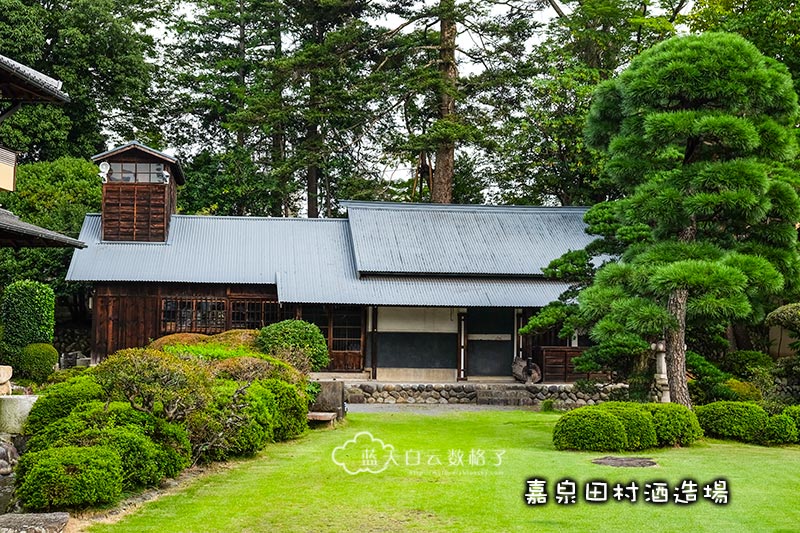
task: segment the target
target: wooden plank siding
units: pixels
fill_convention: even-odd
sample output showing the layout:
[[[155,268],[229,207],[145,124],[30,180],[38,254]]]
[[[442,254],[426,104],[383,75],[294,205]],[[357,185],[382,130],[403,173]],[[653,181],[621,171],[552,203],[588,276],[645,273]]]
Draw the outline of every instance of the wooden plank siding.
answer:
[[[106,183],[103,187],[103,240],[112,241],[164,242],[167,238],[169,229],[169,218],[174,208],[174,187],[161,183]]]
[[[231,312],[234,302],[260,302],[278,305],[276,285],[232,285],[157,283],[105,283],[95,285],[93,300],[93,338],[92,359],[96,362],[123,348],[142,347],[166,333],[162,323],[162,301],[170,300],[222,301],[225,305],[226,321],[221,330],[233,329],[231,325]],[[295,314],[295,306],[284,306],[288,319]]]

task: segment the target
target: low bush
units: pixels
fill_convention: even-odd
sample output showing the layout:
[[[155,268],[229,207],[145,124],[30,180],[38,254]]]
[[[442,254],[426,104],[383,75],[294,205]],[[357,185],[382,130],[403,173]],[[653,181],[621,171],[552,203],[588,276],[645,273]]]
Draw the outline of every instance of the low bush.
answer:
[[[17,467],[16,493],[24,507],[31,510],[50,510],[68,508],[79,508],[99,504],[115,503],[119,498],[122,490],[122,467],[119,455],[111,449],[101,446],[75,447],[52,448],[40,452],[24,454]]]
[[[308,400],[298,387],[280,380],[270,379],[258,383],[271,393],[274,400],[274,405],[272,409],[273,421],[273,434],[276,441],[287,440],[301,435],[307,428]]]
[[[800,431],[800,405],[791,405],[793,406],[788,406],[783,409],[782,414],[786,415],[792,418],[796,426]]]
[[[737,440],[750,443],[759,442],[768,420],[768,416],[764,409],[754,403],[721,401],[696,407],[696,412],[699,423],[706,435],[719,438]]]
[[[298,355],[295,350],[301,350],[310,363],[310,371],[318,371],[324,369],[330,362],[327,346],[327,342],[317,326],[301,320],[287,320],[269,325],[260,331],[257,342],[259,347],[263,352],[281,359],[281,355],[290,354],[294,357]],[[292,364],[303,372],[302,364]]]
[[[657,446],[688,446],[703,436],[703,431],[694,412],[683,405],[672,403],[650,403],[645,406],[652,413],[657,442]]]
[[[625,428],[627,445],[626,449],[634,451],[656,447],[658,442],[655,429],[653,417],[650,411],[645,408],[644,404],[633,403],[629,402],[605,402],[599,405],[599,408],[612,414],[620,420]]]
[[[259,335],[259,330],[239,329],[235,329],[226,331],[222,333],[214,335],[208,338],[206,342],[218,344],[230,348],[244,348],[253,351],[258,351],[257,339]]]
[[[203,463],[220,460],[225,460],[230,457],[251,455],[262,449],[273,437],[273,411],[275,404],[274,395],[257,381],[247,384],[226,380],[218,380],[213,390],[213,400],[202,410],[191,413],[186,422],[192,445],[192,452],[196,461]]]
[[[116,452],[120,458],[122,481],[123,490],[131,490],[141,487],[154,486],[161,482],[166,476],[161,464],[162,450],[149,438],[134,426],[122,426],[120,427],[109,427],[101,429],[89,429],[71,436],[64,441],[67,446],[79,446],[84,447],[103,446]]]
[[[208,361],[214,361],[223,360],[235,357],[259,357],[259,353],[245,347],[241,346],[234,348],[215,343],[209,342],[208,343],[190,344],[174,344],[164,347],[162,351],[180,356],[189,356],[194,357]]]
[[[14,357],[10,359],[9,364],[13,367],[15,378],[28,379],[40,384],[45,382],[50,375],[54,373],[59,356],[58,352],[51,344],[39,343],[28,345],[18,352],[16,352]]]
[[[765,353],[758,351],[741,350],[725,354],[719,362],[719,366],[720,370],[727,372],[738,378],[748,381],[753,377],[753,370],[757,368],[762,368],[769,369],[774,366],[774,362],[771,356]]]
[[[62,383],[68,380],[81,375],[91,367],[73,367],[71,368],[59,370],[51,374],[46,380],[46,384],[51,385],[51,384]]]
[[[160,416],[168,421],[182,421],[189,413],[202,408],[208,402],[213,379],[206,365],[200,363],[196,360],[188,360],[173,354],[150,349],[125,349],[115,353],[92,370],[96,380],[108,394],[121,397],[139,409]]]
[[[725,381],[724,385],[732,391],[735,396],[735,401],[748,401],[757,402],[762,400],[763,398],[761,391],[753,384],[748,382],[744,382],[734,378]]]
[[[69,379],[65,382],[52,385],[46,388],[33,406],[24,427],[24,433],[30,435],[35,434],[51,423],[68,415],[78,405],[89,401],[103,399],[105,395],[103,389],[96,381],[93,375],[89,373]]]
[[[554,403],[555,405],[555,403],[553,399],[547,399],[543,401],[542,400],[540,407],[540,411],[543,412],[551,412],[555,411]]]
[[[3,340],[10,345],[20,348],[36,343],[53,343],[55,320],[55,298],[53,290],[48,286],[40,282],[28,280],[22,280],[11,283],[5,288],[0,305],[0,314],[4,328]]]
[[[178,344],[183,345],[189,345],[199,343],[210,338],[208,335],[196,333],[176,333],[158,338],[147,345],[147,349],[159,350],[163,350],[166,346],[170,346]]]
[[[609,451],[624,451],[627,447],[627,440],[624,426],[616,416],[595,406],[586,406],[563,414],[556,423],[553,433],[553,445],[560,450]]]
[[[766,445],[778,445],[795,443],[798,439],[798,430],[794,420],[791,416],[784,414],[780,414],[769,417],[765,426],[761,442]]]
[[[285,362],[266,355],[262,355],[258,357],[237,357],[216,361],[211,365],[211,370],[217,378],[239,381],[248,381],[270,379],[279,379],[295,385],[303,385],[307,378],[297,370]]]
[[[701,405],[718,401],[733,401],[737,399],[736,394],[724,383],[732,377],[718,368],[699,354],[687,351],[686,358],[687,369],[693,377],[687,384],[693,405]]]

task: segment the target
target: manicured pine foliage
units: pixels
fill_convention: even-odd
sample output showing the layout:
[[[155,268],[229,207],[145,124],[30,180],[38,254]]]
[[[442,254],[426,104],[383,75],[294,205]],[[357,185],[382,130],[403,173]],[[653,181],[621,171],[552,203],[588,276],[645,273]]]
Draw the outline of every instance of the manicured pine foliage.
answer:
[[[782,163],[795,158],[797,147],[793,130],[798,114],[797,96],[785,66],[762,55],[749,43],[737,35],[711,33],[670,39],[642,53],[617,77],[604,83],[596,90],[586,130],[588,142],[607,153],[606,176],[626,197],[597,205],[586,215],[589,231],[604,238],[592,251],[617,253],[620,259],[600,269],[592,285],[580,293],[577,323],[590,330],[591,338],[598,343],[581,361],[584,371],[606,365],[641,369],[653,341],[665,338],[671,401],[691,406],[686,379],[686,323],[710,329],[736,321],[762,322],[772,295],[796,292],[800,262],[795,224],[800,218],[800,203],[794,184],[798,175]]]

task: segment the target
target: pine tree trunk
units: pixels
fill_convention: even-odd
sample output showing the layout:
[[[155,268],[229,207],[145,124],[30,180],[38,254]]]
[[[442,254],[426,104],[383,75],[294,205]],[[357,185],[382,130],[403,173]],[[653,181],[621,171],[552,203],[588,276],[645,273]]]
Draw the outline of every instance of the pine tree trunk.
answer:
[[[319,218],[319,213],[318,193],[320,168],[316,160],[309,162],[307,169],[307,214],[308,218]],[[313,153],[312,150],[320,148],[321,140],[319,132],[316,125],[312,125],[307,128],[306,145],[309,149],[309,153]]]
[[[441,0],[440,45],[440,69],[442,80],[439,97],[439,120],[449,121],[455,118],[455,94],[457,78],[457,72],[455,56],[457,29],[454,12],[455,4],[454,0]],[[432,189],[432,202],[447,204],[452,203],[452,196],[455,150],[455,143],[450,140],[439,141],[436,150]]]
[[[670,396],[672,402],[684,405],[691,408],[691,400],[689,395],[686,374],[686,349],[685,342],[688,289],[676,289],[670,293],[667,306],[668,311],[678,322],[676,329],[667,329],[665,337],[667,376],[669,382]]]

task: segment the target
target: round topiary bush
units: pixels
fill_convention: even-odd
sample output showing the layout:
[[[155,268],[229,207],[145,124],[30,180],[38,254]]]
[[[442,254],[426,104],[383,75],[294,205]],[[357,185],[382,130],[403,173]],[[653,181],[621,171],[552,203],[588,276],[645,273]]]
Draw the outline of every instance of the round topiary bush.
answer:
[[[42,283],[29,280],[22,280],[10,284],[5,288],[0,305],[0,314],[4,328],[4,342],[17,347],[24,347],[30,344],[39,343],[53,343],[55,320],[55,298],[53,290],[48,286]]]
[[[17,467],[16,493],[24,507],[33,510],[48,510],[68,508],[79,508],[98,504],[115,503],[122,493],[122,468],[119,455],[111,449],[101,446],[92,447],[74,447],[52,448],[39,452],[24,454]]]
[[[37,383],[44,383],[50,375],[54,372],[59,356],[58,352],[51,344],[41,343],[35,343],[25,347],[14,357],[8,363],[13,367],[15,376],[19,378],[29,379]]]
[[[281,322],[269,325],[261,330],[257,341],[259,348],[266,353],[283,360],[280,353],[284,352],[294,355],[297,349],[310,361],[310,371],[318,371],[324,369],[330,363],[326,339],[316,325],[300,320],[286,320]],[[305,370],[298,361],[286,361],[302,371]]]
[[[764,445],[778,445],[795,443],[798,439],[798,430],[794,420],[791,416],[784,414],[780,414],[769,417],[766,424],[761,440]]]
[[[650,403],[645,406],[652,413],[658,447],[669,446],[688,446],[703,436],[703,431],[694,412],[683,405],[672,403]]]
[[[598,407],[603,410],[609,412],[617,417],[622,423],[625,429],[627,444],[626,450],[641,450],[656,447],[658,443],[652,414],[641,404],[629,402],[603,402]]]
[[[800,430],[800,405],[793,405],[784,408],[781,414],[787,415],[792,418],[795,423],[796,427]]]
[[[730,439],[753,443],[761,441],[761,436],[766,426],[769,417],[765,410],[754,403],[721,401],[697,407],[696,412],[699,423],[706,435],[726,439]]]
[[[586,406],[563,414],[556,423],[553,433],[553,445],[560,450],[611,451],[622,451],[627,449],[627,439],[625,429],[621,421],[611,413],[596,406]]]
[[[147,345],[147,349],[162,350],[165,346],[180,345],[187,345],[202,342],[210,338],[208,335],[197,333],[176,333],[174,334],[166,335],[158,338]]]
[[[25,434],[30,435],[35,434],[54,421],[67,416],[73,408],[82,403],[105,398],[104,390],[95,380],[92,374],[85,373],[70,380],[50,386],[43,391],[32,408],[24,427]]]

